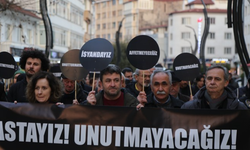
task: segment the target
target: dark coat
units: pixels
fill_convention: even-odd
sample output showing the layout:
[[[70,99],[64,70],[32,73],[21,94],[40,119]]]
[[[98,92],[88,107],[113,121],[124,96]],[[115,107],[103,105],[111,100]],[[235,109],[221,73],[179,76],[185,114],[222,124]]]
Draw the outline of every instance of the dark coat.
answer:
[[[145,105],[145,107],[154,107],[169,108],[181,108],[181,106],[185,103],[182,101],[177,99],[170,95],[169,94],[170,100],[170,102],[166,104],[161,104],[157,103],[154,99],[154,95],[152,92],[151,94],[147,96],[147,101],[148,101]]]
[[[210,107],[207,103],[205,96],[206,87],[202,87],[196,94],[193,98],[193,100],[185,103],[181,108],[184,109],[210,109]],[[227,98],[224,100],[219,108],[220,109],[247,109],[247,107],[237,99],[235,94],[232,91],[232,90],[227,87],[225,89],[227,92]]]
[[[75,99],[75,89],[72,93],[68,94],[67,94],[63,92],[63,94],[61,98],[60,97],[59,102],[66,104],[72,104],[74,99]],[[87,95],[78,84],[77,89],[77,99],[79,103],[83,102],[85,99],[86,101]]]
[[[27,100],[25,95],[26,91],[27,84],[28,84],[26,80],[26,78],[24,78],[24,79],[18,82],[17,82],[11,86],[8,93],[7,94],[8,101],[11,102],[17,101],[18,102],[28,102],[28,100]]]
[[[135,87],[136,82],[132,82],[127,85],[126,86],[126,90],[132,95],[136,98],[137,98],[138,94],[139,96],[140,91],[137,91]],[[147,96],[148,95],[151,93],[152,93],[151,90],[150,86],[144,89]]]

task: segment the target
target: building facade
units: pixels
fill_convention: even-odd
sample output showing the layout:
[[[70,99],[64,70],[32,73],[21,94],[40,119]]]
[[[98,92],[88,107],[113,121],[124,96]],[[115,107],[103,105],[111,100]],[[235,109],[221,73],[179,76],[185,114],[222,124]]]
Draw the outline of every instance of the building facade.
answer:
[[[1,12],[0,19],[0,52],[5,51],[10,53],[19,60],[18,59],[24,49],[40,49],[36,36],[38,33],[37,29],[38,25],[37,22],[41,21],[41,18],[39,17],[35,14],[29,11],[25,10],[19,6],[13,4],[6,10]]]
[[[198,8],[187,5],[190,8],[182,11],[177,11],[170,14],[169,18],[168,35],[169,35],[168,42],[169,43],[168,48],[168,64],[170,68],[175,57],[184,52],[192,53],[199,58],[201,49],[199,48],[202,34],[203,34],[204,26],[205,22],[204,18],[203,9]],[[210,23],[209,33],[205,45],[204,52],[207,63],[208,66],[214,63],[228,63],[232,66],[232,59],[235,55],[235,45],[233,33],[233,29],[227,27],[227,10],[219,8],[214,8],[210,6],[207,10]],[[196,53],[192,52],[192,48],[194,50],[196,44],[195,41],[195,33],[198,40],[197,47],[198,49]],[[226,7],[226,5],[223,6]]]

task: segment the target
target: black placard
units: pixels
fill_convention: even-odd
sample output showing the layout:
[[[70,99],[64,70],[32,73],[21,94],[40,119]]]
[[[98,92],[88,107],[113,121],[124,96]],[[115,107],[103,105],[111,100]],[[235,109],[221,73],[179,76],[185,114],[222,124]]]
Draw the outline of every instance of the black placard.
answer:
[[[14,74],[16,70],[16,63],[13,57],[10,53],[6,52],[1,52],[0,55],[0,77],[5,79],[9,79],[9,78],[13,77]]]
[[[69,50],[69,51],[65,53],[61,59],[60,66],[60,68],[64,76],[65,76],[69,79],[74,80],[80,80],[84,78],[85,78],[88,73],[88,72],[81,64],[79,60],[79,54],[80,50],[76,49],[72,49],[74,50]]]
[[[112,44],[107,40],[102,38],[95,38],[97,39],[93,39],[85,43],[80,50],[79,59],[81,63],[84,68],[90,71],[100,71],[107,67],[110,62],[112,61],[114,54],[114,48]]]
[[[173,63],[173,67],[176,75],[179,79],[186,81],[191,81],[199,75],[200,71],[200,63],[197,57],[194,55],[190,53],[183,53],[179,55],[175,58],[175,59]]]
[[[139,35],[131,40],[128,45],[126,54],[129,61],[134,67],[144,70],[149,69],[155,66],[159,59],[160,54],[159,47],[156,41],[152,38],[148,36],[144,35]]]

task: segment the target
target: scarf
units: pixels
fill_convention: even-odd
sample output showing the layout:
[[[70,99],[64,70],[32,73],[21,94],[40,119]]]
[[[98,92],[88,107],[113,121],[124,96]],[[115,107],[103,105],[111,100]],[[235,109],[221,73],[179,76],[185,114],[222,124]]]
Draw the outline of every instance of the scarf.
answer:
[[[216,99],[211,99],[210,95],[206,92],[208,91],[205,91],[205,95],[204,95],[211,109],[218,109],[222,102],[226,99],[227,95],[227,93],[224,89],[224,91],[220,97]]]

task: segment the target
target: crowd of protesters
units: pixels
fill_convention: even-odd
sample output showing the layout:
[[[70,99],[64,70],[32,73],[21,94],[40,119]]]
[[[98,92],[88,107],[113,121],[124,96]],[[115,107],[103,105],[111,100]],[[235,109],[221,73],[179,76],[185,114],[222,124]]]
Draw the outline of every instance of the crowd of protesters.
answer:
[[[195,78],[191,87],[187,81],[183,81],[178,78],[173,71],[166,70],[160,65],[148,70],[135,69],[135,71],[128,67],[122,69],[115,65],[111,64],[104,69],[93,80],[93,74],[89,73],[86,78],[81,81],[70,80],[61,73],[61,79],[56,78],[53,74],[48,72],[49,66],[49,61],[41,51],[24,51],[21,56],[20,63],[20,67],[24,70],[18,70],[13,76],[16,83],[13,83],[8,90],[4,90],[2,81],[0,84],[0,95],[1,101],[6,101],[14,103],[28,102],[33,103],[54,103],[58,105],[66,104],[71,105],[88,105],[111,106],[122,106],[137,107],[138,110],[144,107],[176,108],[187,109],[245,109],[250,108],[250,91],[249,82],[245,87],[240,87],[232,81],[232,76],[225,67],[218,65],[209,67],[204,75],[200,74]],[[23,78],[18,80],[19,76]]]

